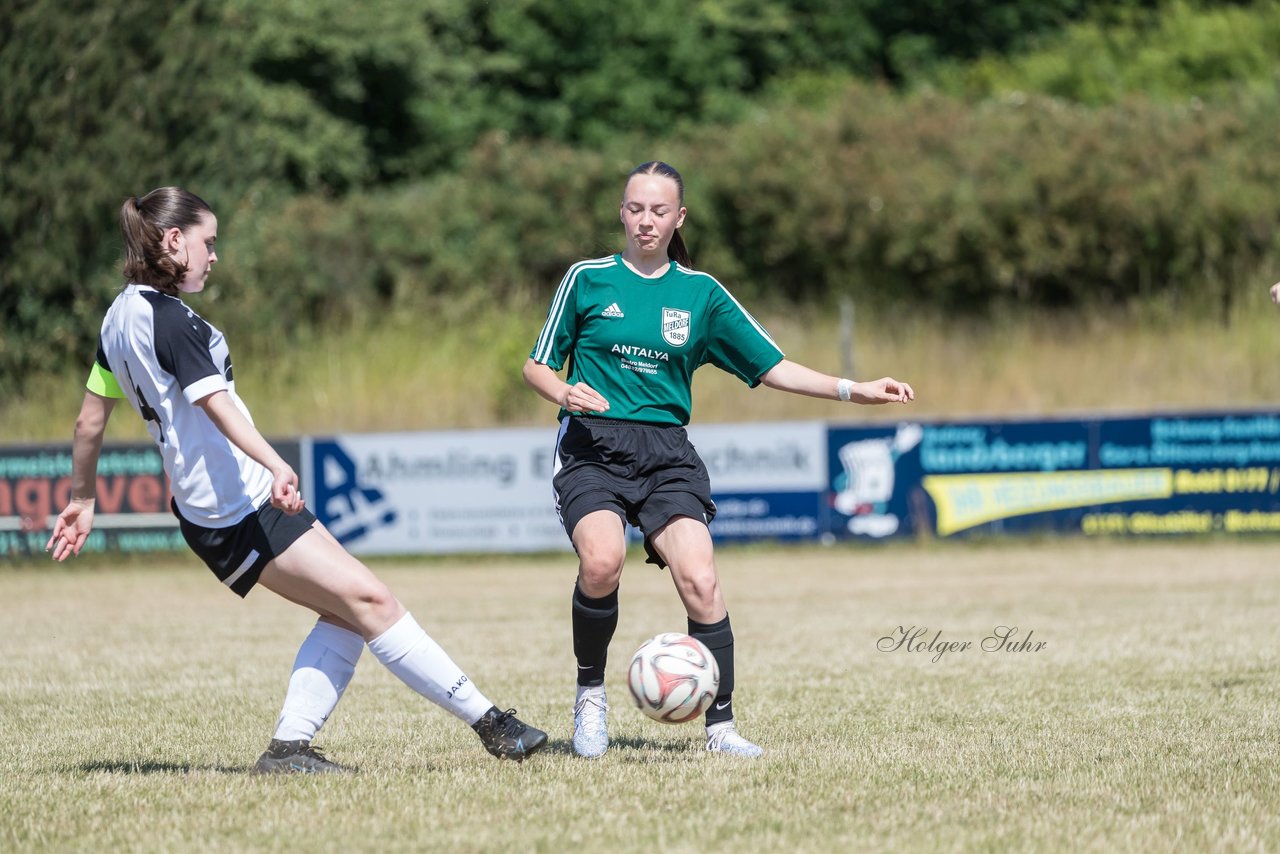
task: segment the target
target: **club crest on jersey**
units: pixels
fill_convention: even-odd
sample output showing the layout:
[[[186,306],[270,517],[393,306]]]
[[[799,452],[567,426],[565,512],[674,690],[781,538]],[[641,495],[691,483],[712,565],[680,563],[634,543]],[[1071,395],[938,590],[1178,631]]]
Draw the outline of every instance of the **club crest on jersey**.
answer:
[[[677,309],[663,308],[662,310],[662,333],[664,340],[674,346],[682,346],[688,341],[691,323],[691,312]]]

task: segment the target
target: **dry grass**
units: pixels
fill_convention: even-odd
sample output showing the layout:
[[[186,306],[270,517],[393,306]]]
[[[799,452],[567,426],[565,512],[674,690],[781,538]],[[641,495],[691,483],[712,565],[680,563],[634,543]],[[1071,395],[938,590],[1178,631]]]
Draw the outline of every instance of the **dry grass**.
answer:
[[[320,739],[337,759],[360,765],[361,774],[337,779],[256,779],[244,773],[269,736],[295,647],[311,622],[303,612],[259,591],[241,604],[189,557],[128,565],[26,566],[0,575],[0,850],[563,850],[575,844],[597,850],[1275,850],[1280,844],[1280,712],[1280,577],[1271,543],[1111,543],[1078,540],[1001,546],[970,543],[819,550],[723,549],[719,558],[738,637],[738,711],[742,729],[769,749],[758,763],[706,755],[694,725],[665,728],[626,706],[620,665],[643,637],[684,624],[669,578],[631,558],[610,677],[614,747],[599,761],[579,760],[568,752],[573,667],[568,639],[568,600],[574,568],[566,557],[378,563],[375,567],[491,698],[549,729],[553,746],[521,767],[491,760],[464,727],[416,697],[366,655],[346,698]],[[878,652],[877,640],[903,625],[977,642],[999,625],[1015,625],[1048,645],[1038,652],[954,652],[933,663],[930,653]]]
[[[855,373],[865,379],[889,374],[913,383],[920,397],[911,408],[841,408],[832,403],[759,389],[750,392],[737,380],[711,367],[697,373],[694,417],[699,423],[801,419],[853,421],[904,417],[939,419],[1268,406],[1274,404],[1280,384],[1280,316],[1261,287],[1243,298],[1228,322],[1201,314],[1042,315],[985,322],[951,322],[905,313],[889,316],[860,311],[856,328]],[[230,329],[239,388],[265,433],[280,436],[311,434],[550,424],[555,410],[523,385],[519,372],[542,319],[543,306],[517,305],[478,321],[440,315],[387,318],[378,328],[329,333],[287,350],[270,342],[240,342]],[[82,371],[39,379],[25,398],[11,399],[0,412],[0,441],[66,442],[82,393]],[[791,358],[830,373],[841,371],[837,318],[808,312],[763,314],[761,319]],[[137,418],[115,418],[111,438],[146,438]]]

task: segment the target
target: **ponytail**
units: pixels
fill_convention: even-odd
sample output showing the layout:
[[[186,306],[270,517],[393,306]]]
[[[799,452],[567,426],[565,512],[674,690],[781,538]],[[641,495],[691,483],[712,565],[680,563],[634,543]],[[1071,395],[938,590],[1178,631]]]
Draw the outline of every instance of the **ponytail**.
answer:
[[[668,257],[673,260],[679,265],[688,268],[692,268],[692,264],[688,250],[679,229],[677,227],[668,246]]]
[[[634,168],[628,175],[628,180],[637,175],[658,175],[672,180],[677,185],[679,203],[683,207],[684,197],[684,182],[679,172],[673,167],[665,162],[654,160],[642,164]],[[681,233],[678,228],[673,234],[667,250],[668,258],[687,268],[692,268],[691,258]]]
[[[206,215],[213,215],[210,206],[197,196],[177,187],[164,187],[152,191],[141,198],[129,197],[122,205],[119,216],[124,246],[123,274],[127,281],[152,286],[165,293],[176,294],[188,268],[163,249],[164,233],[173,227],[183,231],[195,225]]]

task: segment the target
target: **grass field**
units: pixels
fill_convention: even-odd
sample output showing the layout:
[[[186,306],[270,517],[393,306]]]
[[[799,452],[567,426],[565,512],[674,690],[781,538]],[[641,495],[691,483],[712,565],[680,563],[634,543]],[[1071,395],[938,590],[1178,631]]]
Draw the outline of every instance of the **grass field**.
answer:
[[[647,635],[685,625],[669,579],[631,556],[609,680],[613,747],[600,761],[579,760],[569,750],[572,671],[567,612],[574,568],[566,556],[376,563],[375,568],[491,698],[551,732],[551,747],[521,766],[491,759],[467,729],[406,689],[366,654],[346,697],[319,740],[333,758],[360,766],[354,777],[261,779],[245,773],[270,735],[297,644],[311,624],[305,613],[260,591],[241,604],[186,555],[163,564],[23,565],[0,573],[0,850],[226,850],[493,851],[1220,850],[1280,849],[1280,678],[1280,569],[1275,542],[1109,543],[1071,540],[1012,545],[961,543],[870,548],[721,550],[719,562],[738,637],[738,712],[741,729],[769,751],[756,762],[706,755],[697,725],[660,726],[629,707],[621,677],[627,656]],[[974,647],[942,654],[877,649],[880,639],[912,625]],[[1041,650],[983,652],[978,645],[999,626],[1015,626]]]

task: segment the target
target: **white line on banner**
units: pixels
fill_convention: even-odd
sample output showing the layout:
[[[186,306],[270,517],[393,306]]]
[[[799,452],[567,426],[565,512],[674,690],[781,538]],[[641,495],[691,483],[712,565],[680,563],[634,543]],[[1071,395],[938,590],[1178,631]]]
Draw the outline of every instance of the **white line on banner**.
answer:
[[[95,529],[108,530],[142,528],[176,528],[178,523],[176,518],[171,513],[137,513],[135,514],[103,514],[95,516],[94,525]],[[26,529],[22,517],[4,516],[0,518],[0,531],[17,531]],[[41,530],[52,530],[58,516],[50,514]]]

